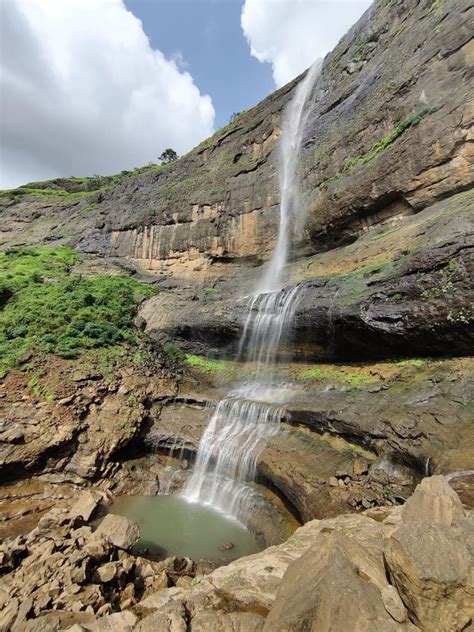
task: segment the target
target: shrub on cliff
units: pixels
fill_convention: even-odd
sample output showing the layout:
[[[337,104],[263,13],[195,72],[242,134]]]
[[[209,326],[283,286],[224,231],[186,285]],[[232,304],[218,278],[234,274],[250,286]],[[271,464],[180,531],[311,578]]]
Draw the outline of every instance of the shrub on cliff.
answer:
[[[54,353],[66,358],[78,357],[83,350],[111,346],[123,342],[136,342],[136,334],[133,329],[133,320],[140,297],[152,296],[154,289],[125,276],[98,276],[84,277],[69,272],[76,260],[76,253],[70,248],[38,248],[19,248],[0,253],[0,296],[3,302],[0,314],[0,377],[6,374],[15,364],[20,355],[32,347],[41,352]]]

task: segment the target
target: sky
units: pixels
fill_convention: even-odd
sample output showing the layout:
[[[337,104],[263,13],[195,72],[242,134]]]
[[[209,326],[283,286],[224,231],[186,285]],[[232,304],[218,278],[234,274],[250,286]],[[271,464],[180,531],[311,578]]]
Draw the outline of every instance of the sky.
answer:
[[[278,87],[282,86],[332,49],[340,38],[371,4],[368,0],[0,0],[0,188],[11,188],[31,181],[71,175],[111,174],[155,161],[163,149],[170,147],[183,154],[229,121],[231,114],[251,107]]]

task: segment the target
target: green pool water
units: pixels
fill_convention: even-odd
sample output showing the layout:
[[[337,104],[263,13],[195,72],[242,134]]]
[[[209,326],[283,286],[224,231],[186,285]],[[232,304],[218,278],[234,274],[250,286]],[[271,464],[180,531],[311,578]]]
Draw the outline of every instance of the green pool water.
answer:
[[[109,512],[125,516],[137,521],[140,527],[140,539],[135,548],[138,552],[146,548],[152,556],[162,559],[171,556],[189,557],[195,560],[219,560],[228,561],[257,552],[260,548],[250,531],[242,524],[206,506],[188,502],[180,496],[164,496],[123,496],[116,499],[109,509]],[[230,543],[234,546],[226,551],[224,546]]]

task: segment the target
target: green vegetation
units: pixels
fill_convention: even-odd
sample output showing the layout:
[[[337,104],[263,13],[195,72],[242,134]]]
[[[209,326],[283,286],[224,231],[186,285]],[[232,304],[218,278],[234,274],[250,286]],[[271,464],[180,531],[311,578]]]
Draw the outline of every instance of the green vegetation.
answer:
[[[6,198],[16,202],[20,201],[24,196],[45,197],[49,198],[54,197],[64,198],[68,201],[76,201],[93,194],[105,192],[112,185],[108,185],[95,189],[91,189],[75,191],[71,191],[63,188],[50,188],[46,187],[42,188],[35,188],[27,186],[23,186],[16,189],[0,191],[0,198]]]
[[[189,366],[200,370],[208,373],[212,373],[225,370],[227,366],[225,362],[220,360],[216,360],[210,359],[200,356],[190,354],[186,354],[185,359],[185,363]]]
[[[442,297],[448,295],[456,293],[456,286],[451,280],[455,274],[457,268],[458,262],[456,258],[452,258],[444,268],[441,273],[441,277],[438,284],[436,286],[426,289],[421,292],[420,297],[423,300],[428,300],[432,298]]]
[[[41,182],[34,182],[12,189],[0,191],[0,199],[6,199],[16,203],[26,196],[53,198],[63,198],[68,202],[73,202],[94,194],[100,194],[105,192],[114,184],[119,182],[125,178],[153,172],[157,172],[167,168],[172,160],[161,164],[152,163],[130,170],[124,170],[119,174],[108,176],[95,175],[88,177],[80,177],[74,176]],[[89,211],[93,210],[95,204],[91,203],[84,210]]]
[[[419,368],[425,365],[428,361],[427,359],[417,358],[413,358],[411,359],[404,360],[400,360],[393,362],[399,367],[406,367],[408,366],[415,367]]]
[[[230,363],[221,360],[209,359],[205,357],[191,354],[187,354],[178,348],[171,344],[165,344],[163,350],[171,357],[188,366],[189,367],[194,368],[207,373],[212,373],[224,371],[228,369]]]
[[[353,57],[353,61],[359,62],[365,58],[367,52],[368,44],[377,42],[377,36],[373,33],[366,34],[368,35],[358,37],[356,40],[356,46]]]
[[[70,248],[39,247],[35,248],[18,248],[0,253],[0,367],[0,377],[4,376],[15,364],[20,356],[30,348],[35,348],[38,352],[54,353],[66,358],[77,358],[84,350],[115,346],[123,342],[135,343],[137,339],[133,327],[133,320],[139,298],[151,296],[156,290],[125,276],[98,276],[84,277],[69,272],[76,260],[76,253]]]
[[[474,311],[468,307],[464,307],[466,308],[461,308],[457,310],[449,310],[447,317],[448,322],[468,324],[474,320]]]
[[[213,287],[204,287],[203,290],[205,293],[210,294],[218,294],[219,292],[219,290],[217,288]]]
[[[300,375],[301,379],[320,381],[333,380],[354,386],[361,386],[373,383],[377,379],[373,376],[360,373],[351,373],[335,368],[323,367],[325,368],[319,367],[312,367],[303,371]]]
[[[183,351],[171,344],[165,344],[163,347],[163,351],[168,355],[173,358],[180,361],[184,362],[186,355]]]
[[[158,159],[163,164],[168,164],[178,159],[179,156],[175,150],[171,148],[166,148],[161,154]]]
[[[408,117],[400,122],[392,132],[384,137],[375,144],[369,153],[352,158],[346,161],[343,166],[343,171],[348,171],[357,166],[368,163],[372,160],[382,151],[390,145],[403,134],[406,130],[419,124],[423,117],[436,111],[439,108],[425,108],[419,112]]]
[[[183,193],[188,193],[195,189],[200,183],[199,177],[189,177],[164,183],[157,186],[157,190],[168,193],[174,192]]]
[[[38,399],[50,402],[54,400],[54,394],[51,388],[48,384],[41,384],[40,381],[43,376],[43,371],[36,371],[30,379],[28,383],[28,388],[30,388]]]
[[[342,175],[349,172],[355,168],[371,161],[380,153],[392,144],[410,128],[418,125],[425,116],[437,111],[440,107],[433,107],[431,108],[426,108],[414,114],[407,117],[398,124],[393,131],[375,143],[369,152],[346,160],[343,165],[341,170],[335,174],[324,178],[318,185],[319,190],[325,190]],[[383,237],[378,236],[373,239]]]
[[[137,407],[139,402],[138,401],[137,397],[133,394],[131,394],[127,397],[126,402],[126,404],[128,407],[135,408]]]

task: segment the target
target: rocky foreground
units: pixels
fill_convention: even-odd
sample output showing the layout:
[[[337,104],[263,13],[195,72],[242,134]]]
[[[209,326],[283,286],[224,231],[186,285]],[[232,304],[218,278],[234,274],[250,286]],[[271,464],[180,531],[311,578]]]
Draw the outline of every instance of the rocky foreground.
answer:
[[[292,631],[391,630],[458,631],[469,629],[474,617],[474,524],[472,511],[466,510],[443,476],[425,477],[403,507],[381,507],[356,515],[341,515],[332,519],[312,520],[296,531],[286,542],[207,573],[189,560],[172,558],[158,563],[126,553],[138,538],[138,526],[125,518],[108,514],[96,529],[88,524],[101,504],[109,502],[106,494],[85,492],[70,510],[51,510],[28,535],[6,540],[1,549],[0,630],[131,631],[194,632],[212,629],[226,631]]]

